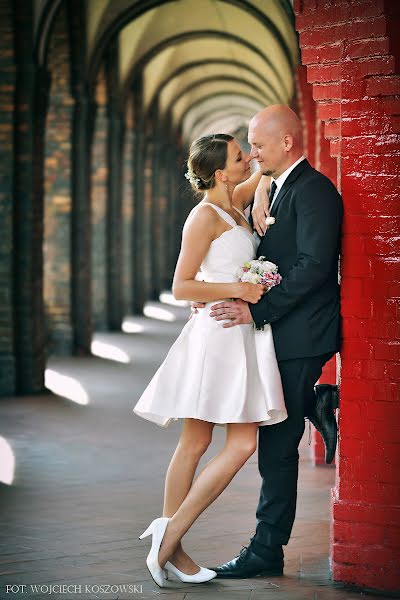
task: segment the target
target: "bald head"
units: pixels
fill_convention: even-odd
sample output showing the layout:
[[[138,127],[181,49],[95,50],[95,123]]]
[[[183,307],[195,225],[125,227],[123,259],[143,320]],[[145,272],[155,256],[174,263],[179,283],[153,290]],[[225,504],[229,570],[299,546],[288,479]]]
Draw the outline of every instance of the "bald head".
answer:
[[[294,111],[288,105],[271,105],[257,113],[252,119],[249,126],[249,142],[252,147],[252,156],[257,159],[263,172],[276,178],[301,157],[303,150],[303,142],[301,121]]]
[[[300,119],[290,107],[286,105],[271,105],[262,110],[254,116],[250,123],[249,130],[256,128],[260,128],[269,134],[283,136],[287,134],[291,135],[293,138],[294,145],[302,150],[302,128]]]

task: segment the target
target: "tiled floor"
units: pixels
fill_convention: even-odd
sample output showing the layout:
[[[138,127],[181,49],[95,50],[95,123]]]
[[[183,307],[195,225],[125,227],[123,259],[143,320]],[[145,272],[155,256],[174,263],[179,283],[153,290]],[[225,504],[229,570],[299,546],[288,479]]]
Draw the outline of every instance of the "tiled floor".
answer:
[[[169,600],[262,600],[266,599],[297,600],[347,600],[359,598],[361,594],[335,585],[329,579],[329,498],[335,475],[333,468],[312,468],[305,434],[301,450],[301,468],[297,516],[291,540],[285,551],[285,576],[276,578],[231,581],[219,579],[200,586],[188,586],[172,580],[164,590],[153,584],[144,565],[149,541],[139,542],[138,537],[150,520],[159,515],[162,507],[163,477],[179,433],[180,424],[163,429],[135,417],[131,411],[135,401],[181,328],[188,310],[164,305],[162,316],[177,319],[172,322],[143,317],[131,319],[130,324],[141,332],[126,334],[97,334],[96,341],[112,346],[127,363],[100,358],[54,359],[49,362],[50,370],[76,380],[61,380],[63,393],[87,394],[88,404],[80,404],[52,394],[30,397],[0,399],[0,434],[9,444],[15,456],[15,477],[12,485],[0,484],[0,599],[85,599],[106,598],[113,600],[165,597]],[[260,484],[255,454],[219,499],[201,517],[185,538],[185,549],[202,565],[214,565],[231,558],[247,543],[255,527],[255,512]],[[213,444],[204,460],[209,458],[223,442],[223,430],[217,427]]]

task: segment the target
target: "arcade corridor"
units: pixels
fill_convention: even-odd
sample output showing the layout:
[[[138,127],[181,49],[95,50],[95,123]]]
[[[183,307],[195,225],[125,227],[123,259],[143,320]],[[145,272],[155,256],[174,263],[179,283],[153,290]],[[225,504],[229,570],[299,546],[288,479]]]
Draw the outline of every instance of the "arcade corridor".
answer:
[[[0,500],[3,530],[8,531],[0,559],[2,580],[13,580],[5,565],[15,565],[32,547],[25,538],[38,541],[37,561],[65,556],[64,569],[52,572],[51,581],[68,576],[80,565],[79,548],[68,535],[76,531],[89,565],[98,563],[92,544],[104,544],[113,565],[124,559],[124,547],[131,558],[144,556],[129,528],[134,519],[143,524],[160,499],[148,475],[161,476],[165,455],[171,450],[176,430],[158,432],[149,470],[137,442],[150,430],[131,416],[131,406],[186,317],[187,309],[160,302],[160,292],[170,289],[184,220],[196,201],[184,176],[188,147],[197,136],[216,131],[231,132],[245,146],[249,120],[261,107],[278,103],[289,104],[302,118],[305,155],[311,164],[332,180],[342,195],[345,210],[340,271],[343,325],[343,350],[326,367],[321,381],[340,384],[339,441],[334,467],[325,468],[321,438],[313,430],[311,447],[304,443],[302,458],[304,493],[310,503],[297,521],[296,535],[289,550],[288,598],[304,598],[292,584],[304,582],[318,598],[342,598],[333,587],[314,590],[314,574],[324,586],[330,577],[335,582],[384,593],[400,592],[400,515],[399,340],[400,256],[398,251],[400,146],[400,2],[393,0],[7,0],[0,0],[0,227]],[[233,512],[237,499],[247,506],[233,552],[251,529],[258,477],[252,461],[227,500]],[[40,568],[25,561],[17,580],[31,581]],[[242,588],[229,598],[248,598],[253,584]],[[88,576],[111,572],[101,563]],[[71,502],[79,506],[77,527]],[[62,538],[65,534],[69,543],[64,555]],[[262,597],[254,590],[251,600]]]

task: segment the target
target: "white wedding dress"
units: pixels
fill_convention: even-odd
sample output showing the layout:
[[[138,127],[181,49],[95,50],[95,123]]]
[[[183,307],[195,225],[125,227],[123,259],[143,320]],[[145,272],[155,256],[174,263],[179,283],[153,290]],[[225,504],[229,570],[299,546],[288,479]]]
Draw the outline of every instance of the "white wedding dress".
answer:
[[[223,322],[217,321],[209,316],[211,306],[218,301],[208,303],[188,320],[181,333],[134,408],[134,413],[161,426],[167,426],[173,419],[192,418],[219,424],[257,422],[261,425],[277,424],[287,418],[280,375],[275,354],[271,325],[266,325],[263,330],[255,330],[252,324],[244,324],[227,328],[222,327]],[[201,266],[204,282],[233,282],[238,280],[237,275],[238,268],[255,257],[258,239],[243,226],[239,226],[230,215],[214,204],[209,203],[232,228],[212,242]]]

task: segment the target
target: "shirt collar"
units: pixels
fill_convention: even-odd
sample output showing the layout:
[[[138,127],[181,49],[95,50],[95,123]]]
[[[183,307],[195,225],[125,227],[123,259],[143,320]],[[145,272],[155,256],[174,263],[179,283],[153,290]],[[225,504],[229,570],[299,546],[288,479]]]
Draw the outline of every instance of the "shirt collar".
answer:
[[[276,187],[277,185],[277,190],[275,193],[275,198],[279,192],[285,181],[289,175],[299,163],[305,159],[305,156],[303,155],[286,170],[277,178],[276,179],[272,178],[271,177],[271,181],[275,181]]]

